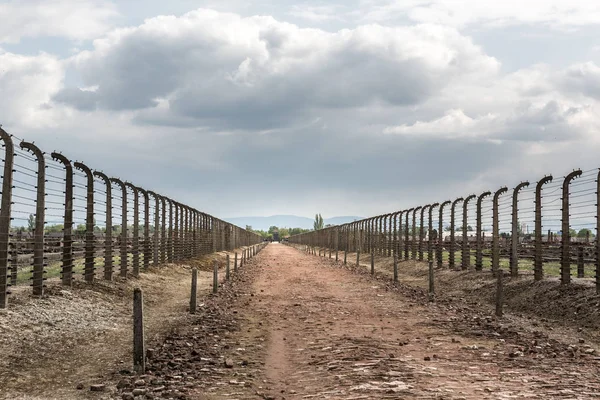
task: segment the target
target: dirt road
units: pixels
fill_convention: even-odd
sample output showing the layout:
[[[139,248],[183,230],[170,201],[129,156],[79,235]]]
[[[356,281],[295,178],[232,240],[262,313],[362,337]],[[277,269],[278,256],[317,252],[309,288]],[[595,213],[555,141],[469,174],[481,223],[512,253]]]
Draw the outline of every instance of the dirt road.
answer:
[[[285,245],[271,244],[249,263],[243,277],[210,305],[197,323],[205,333],[199,336],[198,327],[180,332],[167,341],[168,352],[158,349],[157,361],[149,366],[155,376],[145,376],[146,381],[160,385],[163,397],[183,398],[350,399],[512,399],[516,398],[573,399],[596,398],[600,397],[599,362],[594,350],[583,343],[559,343],[536,331],[526,331],[507,320],[497,321],[459,304],[449,304],[443,301],[431,305],[420,292],[406,287],[396,287],[387,280],[377,279],[325,258],[309,255]],[[206,318],[218,312],[218,318]]]

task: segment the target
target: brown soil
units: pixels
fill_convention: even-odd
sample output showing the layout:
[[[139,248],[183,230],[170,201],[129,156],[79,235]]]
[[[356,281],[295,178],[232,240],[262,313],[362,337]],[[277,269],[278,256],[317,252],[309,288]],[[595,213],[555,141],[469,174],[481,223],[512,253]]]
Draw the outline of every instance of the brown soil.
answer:
[[[45,296],[41,299],[31,297],[29,287],[13,288],[9,309],[0,311],[0,399],[67,399],[88,397],[93,395],[89,390],[92,384],[102,383],[105,376],[116,369],[130,369],[132,334],[132,292],[134,287],[140,287],[144,290],[146,336],[149,341],[162,341],[166,335],[178,326],[187,324],[189,320],[190,265],[199,266],[199,291],[203,296],[209,293],[212,282],[212,261],[216,257],[222,263],[227,253],[218,253],[210,256],[194,260],[187,265],[169,265],[141,273],[139,277],[109,282],[99,280],[91,285],[77,281],[72,289],[66,290],[57,280],[49,280]],[[84,389],[77,390],[78,385]]]
[[[363,268],[344,267],[329,259],[309,255],[291,247],[274,244],[266,248],[226,285],[221,293],[206,300],[199,314],[182,325],[164,340],[153,342],[146,375],[135,377],[127,373],[116,373],[107,381],[112,398],[127,398],[136,388],[141,398],[254,399],[353,399],[414,398],[423,399],[594,398],[600,388],[597,378],[600,371],[596,350],[582,339],[549,336],[543,326],[532,328],[533,323],[511,316],[498,320],[491,317],[486,309],[463,299],[439,297],[435,303],[429,303],[421,289],[405,285],[393,285],[384,273],[372,278]]]

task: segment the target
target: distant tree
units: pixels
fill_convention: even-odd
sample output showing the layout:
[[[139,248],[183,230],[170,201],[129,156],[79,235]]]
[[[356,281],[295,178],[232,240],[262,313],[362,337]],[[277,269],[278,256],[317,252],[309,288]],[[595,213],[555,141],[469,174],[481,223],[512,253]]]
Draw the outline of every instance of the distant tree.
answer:
[[[289,232],[290,236],[296,235],[309,232],[311,231],[310,229],[296,228],[289,228]]]
[[[588,235],[588,233],[590,238],[596,237],[595,236],[590,229],[584,228],[579,231],[576,236],[579,238],[586,238]]]
[[[315,215],[315,220],[313,224],[314,230],[319,230],[323,229],[324,225],[323,219],[320,213]]]
[[[28,224],[27,228],[30,232],[34,230],[35,229],[36,221],[35,216],[32,214],[30,214],[28,218],[27,224]]]
[[[246,225],[245,230],[252,232],[253,230],[252,231],[252,226],[250,225]]]
[[[53,233],[62,232],[64,228],[64,225],[60,224],[56,224],[54,225],[50,225],[46,226],[45,231],[45,233]]]
[[[574,229],[569,229],[569,233],[570,237],[576,237],[577,235],[577,231]]]
[[[275,232],[279,231],[279,228],[276,226],[270,226],[268,230],[268,233],[271,234],[275,233]]]
[[[279,229],[280,238],[286,237],[290,235],[289,230],[289,229],[284,227]]]

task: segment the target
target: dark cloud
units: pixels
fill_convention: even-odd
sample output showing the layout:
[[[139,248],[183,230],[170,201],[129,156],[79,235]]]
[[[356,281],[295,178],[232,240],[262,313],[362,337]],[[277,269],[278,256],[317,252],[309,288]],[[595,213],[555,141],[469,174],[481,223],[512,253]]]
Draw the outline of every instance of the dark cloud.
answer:
[[[153,109],[162,101],[164,105],[159,123],[179,125],[178,118],[196,119],[198,125],[218,129],[272,129],[293,125],[314,111],[341,108],[366,107],[379,103],[391,105],[412,105],[423,102],[457,76],[494,74],[498,66],[494,59],[486,56],[470,40],[452,29],[427,26],[392,28],[370,25],[332,33],[314,29],[305,29],[267,17],[242,18],[234,14],[219,13],[209,10],[198,10],[179,17],[159,17],[147,21],[140,27],[117,31],[96,42],[94,51],[82,53],[74,59],[85,85],[97,87],[94,101],[101,110],[132,110]],[[89,93],[83,96],[71,87],[60,93],[54,100],[87,110],[95,104]],[[138,117],[141,122],[152,123],[156,118],[152,114]]]

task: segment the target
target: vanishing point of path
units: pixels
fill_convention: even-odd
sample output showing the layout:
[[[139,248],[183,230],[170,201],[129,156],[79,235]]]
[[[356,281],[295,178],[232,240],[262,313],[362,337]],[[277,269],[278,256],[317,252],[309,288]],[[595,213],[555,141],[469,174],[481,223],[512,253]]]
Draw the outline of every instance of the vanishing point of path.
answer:
[[[366,273],[343,267],[340,262],[307,254],[297,249],[279,244],[268,246],[244,268],[244,274],[224,296],[229,300],[217,308],[235,319],[235,324],[207,336],[216,338],[213,355],[196,355],[207,364],[198,380],[201,384],[187,392],[188,398],[225,399],[513,399],[517,398],[572,399],[598,398],[600,391],[598,357],[579,348],[576,355],[541,332],[534,332],[499,321],[466,306],[442,301],[430,305],[420,292],[404,286],[397,288],[387,279],[376,279]],[[171,346],[195,348],[194,340],[182,333],[179,339],[170,342]]]

